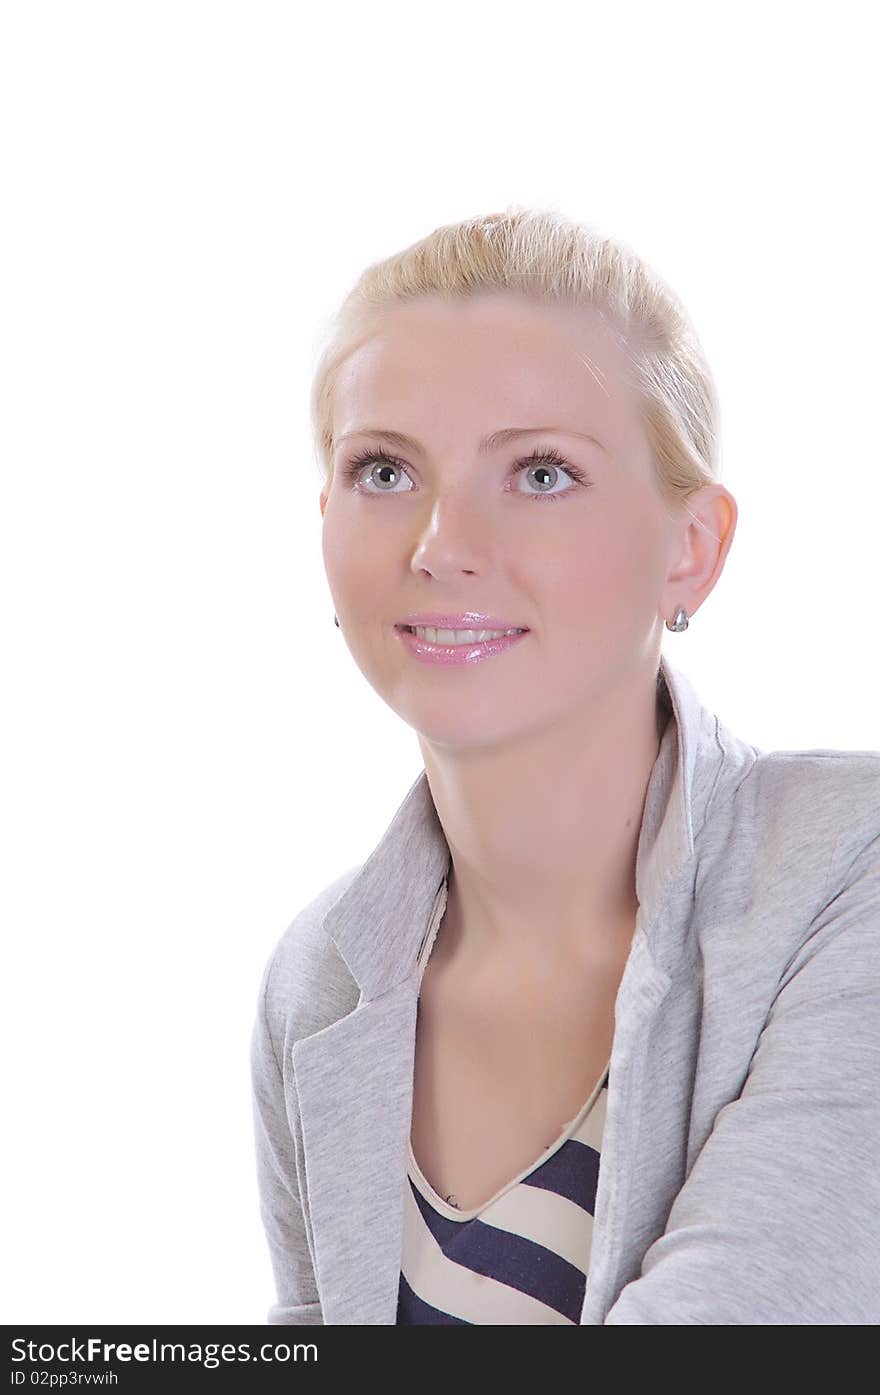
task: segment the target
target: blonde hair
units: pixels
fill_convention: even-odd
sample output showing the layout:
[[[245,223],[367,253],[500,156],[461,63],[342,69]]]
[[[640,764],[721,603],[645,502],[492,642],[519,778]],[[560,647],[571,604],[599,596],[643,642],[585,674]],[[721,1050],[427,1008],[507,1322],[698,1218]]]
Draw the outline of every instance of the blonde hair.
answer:
[[[623,347],[652,454],[660,499],[673,516],[692,492],[719,478],[719,407],[714,382],[700,344],[682,303],[668,285],[627,246],[555,211],[510,207],[503,212],[481,215],[437,228],[419,241],[366,268],[325,327],[325,336],[312,383],[310,409],[315,448],[326,491],[332,478],[334,384],[341,364],[377,328],[385,309],[426,295],[461,301],[486,292],[517,294],[529,299],[598,309]]]

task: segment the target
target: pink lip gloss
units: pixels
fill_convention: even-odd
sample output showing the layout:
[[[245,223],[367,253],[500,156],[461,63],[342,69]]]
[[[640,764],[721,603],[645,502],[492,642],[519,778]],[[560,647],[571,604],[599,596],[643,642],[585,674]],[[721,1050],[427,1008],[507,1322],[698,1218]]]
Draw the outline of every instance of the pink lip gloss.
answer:
[[[400,626],[395,626],[395,630],[408,651],[420,662],[438,665],[462,665],[479,663],[509,649],[526,637],[529,631],[468,644],[447,644],[433,643]]]

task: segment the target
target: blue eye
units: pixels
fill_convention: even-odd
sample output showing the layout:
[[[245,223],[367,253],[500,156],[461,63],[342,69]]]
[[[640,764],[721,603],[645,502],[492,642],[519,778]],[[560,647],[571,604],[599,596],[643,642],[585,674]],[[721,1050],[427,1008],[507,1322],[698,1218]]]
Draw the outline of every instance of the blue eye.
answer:
[[[380,463],[388,464],[408,478],[406,463],[387,451],[368,447],[346,462],[342,468],[343,478],[362,493],[372,495],[394,493],[408,493],[412,490],[378,489],[365,488],[357,484],[357,477],[370,465]],[[584,472],[563,458],[555,447],[537,447],[527,456],[516,461],[513,468],[515,476],[528,469],[542,469],[565,473],[579,485],[590,487],[592,482]],[[544,489],[534,492],[514,490],[534,500],[556,501],[573,493],[574,487],[570,486],[553,494]]]
[[[373,449],[366,449],[344,464],[342,473],[347,482],[354,482],[367,465],[375,463],[384,462],[391,465],[400,472],[405,473],[406,468],[404,462],[384,451]],[[379,493],[390,493],[392,490],[371,490],[362,492]]]
[[[543,468],[565,473],[580,484],[589,486],[590,482],[584,473],[563,458],[554,447],[545,448],[537,447],[530,455],[516,462],[514,469],[517,474],[525,470]],[[528,496],[534,499],[544,499],[555,502],[573,492],[574,488],[570,487],[554,494],[543,490]]]

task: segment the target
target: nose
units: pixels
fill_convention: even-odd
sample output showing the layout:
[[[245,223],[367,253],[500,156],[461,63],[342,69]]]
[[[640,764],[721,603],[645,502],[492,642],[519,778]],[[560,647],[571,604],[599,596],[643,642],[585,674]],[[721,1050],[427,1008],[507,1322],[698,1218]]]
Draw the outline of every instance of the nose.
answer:
[[[480,572],[485,562],[489,535],[489,531],[472,496],[468,496],[466,491],[450,489],[434,501],[427,520],[420,525],[413,546],[411,564],[413,571],[426,570],[437,576],[463,571],[467,573]]]

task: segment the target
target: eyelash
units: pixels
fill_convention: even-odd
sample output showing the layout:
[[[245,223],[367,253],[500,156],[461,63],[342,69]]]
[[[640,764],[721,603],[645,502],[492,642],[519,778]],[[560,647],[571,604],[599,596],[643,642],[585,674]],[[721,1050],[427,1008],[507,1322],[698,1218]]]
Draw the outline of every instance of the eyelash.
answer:
[[[564,459],[555,447],[538,447],[529,455],[518,460],[514,466],[514,473],[518,473],[536,463],[549,463],[561,469],[579,484],[589,487],[592,482],[584,472]],[[405,472],[407,467],[404,462],[386,451],[368,447],[343,465],[343,474],[346,481],[352,484],[367,465],[384,460]],[[536,493],[524,496],[536,500],[556,502],[572,493],[572,488],[555,494]],[[387,491],[369,490],[364,492],[370,494],[380,494]]]

